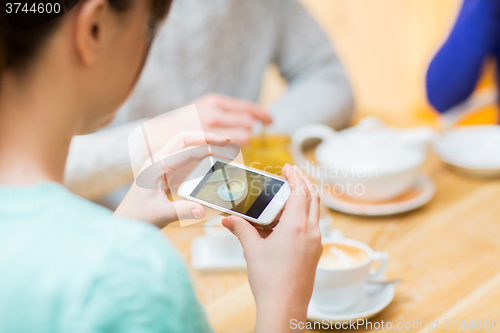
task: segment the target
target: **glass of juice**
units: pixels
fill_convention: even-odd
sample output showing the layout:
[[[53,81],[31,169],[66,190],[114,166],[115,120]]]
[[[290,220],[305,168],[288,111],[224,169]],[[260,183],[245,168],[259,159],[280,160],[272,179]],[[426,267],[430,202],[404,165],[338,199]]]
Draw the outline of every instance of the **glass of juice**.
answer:
[[[287,163],[292,163],[292,157],[289,148],[291,138],[288,135],[280,133],[267,133],[263,131],[260,135],[254,137],[250,140],[249,144],[242,148],[243,157],[246,165],[261,170],[280,176],[282,176],[282,167]]]

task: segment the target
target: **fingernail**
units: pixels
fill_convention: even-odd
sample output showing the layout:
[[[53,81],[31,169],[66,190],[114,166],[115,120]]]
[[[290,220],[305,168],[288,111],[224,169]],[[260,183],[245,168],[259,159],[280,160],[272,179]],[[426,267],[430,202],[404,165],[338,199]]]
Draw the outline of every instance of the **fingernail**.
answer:
[[[222,222],[223,226],[225,227],[232,232],[234,231],[234,223],[230,218],[226,217],[224,218],[223,218],[221,222]]]
[[[230,141],[230,138],[222,135],[219,135],[218,137],[226,141]]]
[[[296,165],[293,166],[293,167],[298,170],[300,170],[298,166]]]
[[[201,219],[204,218],[204,215],[202,211],[198,208],[194,208],[192,211],[193,216],[197,218],[197,219]]]
[[[288,171],[287,171],[290,167],[290,166],[287,162],[283,167],[282,172],[283,176],[287,177]]]

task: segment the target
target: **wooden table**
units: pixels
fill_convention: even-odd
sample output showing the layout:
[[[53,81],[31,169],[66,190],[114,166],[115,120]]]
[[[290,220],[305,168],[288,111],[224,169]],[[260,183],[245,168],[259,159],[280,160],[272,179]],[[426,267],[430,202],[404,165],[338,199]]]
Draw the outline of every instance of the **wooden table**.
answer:
[[[403,278],[403,285],[397,286],[395,300],[381,313],[373,318],[372,322],[390,321],[394,326],[399,322],[421,322],[423,329],[409,329],[404,332],[428,331],[433,332],[449,332],[443,328],[444,319],[465,319],[467,326],[471,320],[500,319],[500,180],[483,180],[464,177],[452,171],[440,162],[437,157],[431,156],[423,168],[435,181],[437,191],[433,200],[425,206],[415,211],[395,216],[371,218],[351,216],[331,211],[334,221],[333,227],[342,229],[346,237],[363,241],[376,250],[389,252],[390,258],[387,274],[389,278]],[[216,332],[252,332],[255,324],[255,306],[245,273],[203,274],[192,270],[192,276],[201,300],[205,304],[209,319]],[[190,243],[193,237],[203,234],[202,224],[181,228],[177,224],[167,227],[164,231],[181,251],[188,262],[190,258]],[[428,329],[429,320],[439,320],[439,330]],[[454,331],[471,332],[472,328],[458,329]]]
[[[403,285],[397,286],[395,300],[371,322],[422,322],[423,329],[403,330],[409,332],[482,331],[477,329],[444,330],[443,319],[465,319],[468,326],[471,319],[500,319],[500,180],[483,180],[463,177],[444,166],[435,156],[431,156],[423,169],[433,178],[437,188],[436,196],[429,204],[415,211],[390,217],[372,218],[351,216],[331,211],[334,221],[333,227],[342,229],[346,237],[363,241],[376,250],[389,252],[390,258],[387,276],[391,278],[403,278]],[[429,120],[422,115],[430,114],[426,101],[423,82],[429,60],[448,33],[460,6],[461,0],[416,0],[408,1],[390,0],[378,1],[356,0],[302,0],[332,39],[348,73],[356,96],[357,107],[363,110],[357,114],[358,121],[363,115],[378,115],[389,125],[404,126],[427,125]],[[255,308],[245,274],[200,274],[193,270],[193,279],[214,329],[218,332],[252,332],[255,321]],[[286,88],[276,68],[272,66],[265,80],[261,103],[271,105]],[[175,225],[164,230],[189,260],[190,241],[194,236],[203,234],[202,228],[179,228]],[[440,329],[428,329],[429,320],[438,320]],[[494,81],[489,78],[482,85],[489,85]]]

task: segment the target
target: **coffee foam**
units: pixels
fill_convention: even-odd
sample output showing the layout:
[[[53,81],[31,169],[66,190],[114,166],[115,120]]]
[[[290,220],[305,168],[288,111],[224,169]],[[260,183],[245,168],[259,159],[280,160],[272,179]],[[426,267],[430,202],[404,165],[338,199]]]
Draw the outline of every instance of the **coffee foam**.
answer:
[[[368,259],[368,254],[363,250],[359,248],[353,246],[342,244],[325,244],[323,253],[320,259],[318,266],[324,268],[348,268],[354,266],[363,262]]]
[[[242,190],[243,190],[244,186],[242,183],[235,181],[230,181],[227,187],[233,192],[238,192]]]

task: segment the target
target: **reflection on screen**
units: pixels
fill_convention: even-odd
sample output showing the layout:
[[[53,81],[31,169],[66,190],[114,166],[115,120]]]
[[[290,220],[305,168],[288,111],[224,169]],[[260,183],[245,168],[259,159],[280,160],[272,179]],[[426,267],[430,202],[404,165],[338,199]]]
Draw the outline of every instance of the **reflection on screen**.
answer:
[[[248,216],[254,218],[258,218],[281,188],[284,182],[279,180],[246,170],[218,161],[217,161],[193,191],[191,196],[210,203]]]

